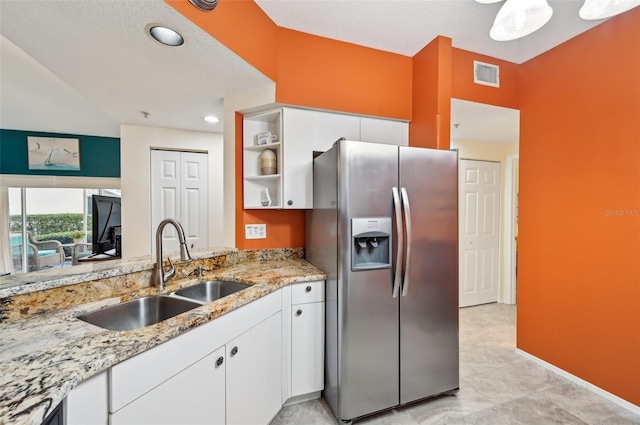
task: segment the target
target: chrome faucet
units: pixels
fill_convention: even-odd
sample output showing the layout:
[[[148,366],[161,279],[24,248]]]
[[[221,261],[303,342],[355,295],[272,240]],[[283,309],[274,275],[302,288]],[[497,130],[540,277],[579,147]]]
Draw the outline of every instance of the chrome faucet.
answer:
[[[179,222],[173,219],[164,219],[158,226],[156,233],[156,265],[155,286],[159,289],[164,289],[165,282],[172,278],[175,274],[175,267],[168,258],[170,269],[165,272],[162,262],[162,233],[164,228],[167,224],[171,224],[176,228],[180,245],[180,261],[186,261],[192,259],[189,253],[183,228]]]

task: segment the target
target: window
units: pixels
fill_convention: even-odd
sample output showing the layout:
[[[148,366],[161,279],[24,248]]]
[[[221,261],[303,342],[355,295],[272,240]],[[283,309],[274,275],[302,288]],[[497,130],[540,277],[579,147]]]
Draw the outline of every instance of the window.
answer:
[[[47,188],[9,188],[9,231],[13,273],[23,273],[50,268],[71,266],[73,254],[74,245],[81,242],[90,243],[92,239],[91,230],[91,195],[96,194],[120,196],[120,189]],[[90,247],[83,245],[82,251],[90,251]],[[27,244],[22,244],[23,238]]]

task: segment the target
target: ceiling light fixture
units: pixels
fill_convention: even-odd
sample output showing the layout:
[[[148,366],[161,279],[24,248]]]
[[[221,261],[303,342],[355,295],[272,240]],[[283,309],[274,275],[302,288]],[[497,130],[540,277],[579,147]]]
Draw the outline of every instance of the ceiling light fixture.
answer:
[[[209,123],[219,123],[220,121],[221,120],[217,117],[212,115],[208,115],[204,117],[204,121],[208,122]]]
[[[548,4],[546,0],[507,0],[498,13],[490,32],[490,37],[497,41],[507,41],[517,39],[530,34],[537,30],[547,23],[553,14],[553,10]]]
[[[208,12],[212,11],[217,6],[218,2],[218,0],[189,0],[195,7],[203,11]]]
[[[148,28],[149,34],[157,41],[163,44],[170,46],[179,46],[183,44],[184,40],[182,36],[174,30],[161,26],[157,25],[153,25]]]
[[[640,5],[640,0],[586,0],[579,12],[580,17],[585,20],[596,20],[608,18],[627,11]]]

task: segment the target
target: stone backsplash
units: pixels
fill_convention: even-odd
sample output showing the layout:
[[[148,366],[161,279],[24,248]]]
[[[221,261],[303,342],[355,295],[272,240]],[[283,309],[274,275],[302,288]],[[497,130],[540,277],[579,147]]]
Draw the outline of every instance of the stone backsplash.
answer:
[[[285,248],[281,249],[250,250],[226,252],[220,255],[183,262],[175,262],[176,275],[168,282],[163,290],[159,290],[153,286],[154,269],[136,270],[140,267],[133,267],[130,273],[124,267],[121,273],[107,272],[95,275],[94,279],[66,285],[61,279],[61,286],[56,286],[55,283],[47,282],[47,288],[25,293],[24,288],[14,288],[15,295],[0,297],[0,325],[36,315],[40,315],[96,301],[112,298],[119,298],[121,302],[145,296],[170,293],[192,282],[189,278],[197,279],[198,268],[201,267],[208,273],[242,263],[303,258],[304,252],[302,248]],[[167,261],[164,267],[168,267]]]

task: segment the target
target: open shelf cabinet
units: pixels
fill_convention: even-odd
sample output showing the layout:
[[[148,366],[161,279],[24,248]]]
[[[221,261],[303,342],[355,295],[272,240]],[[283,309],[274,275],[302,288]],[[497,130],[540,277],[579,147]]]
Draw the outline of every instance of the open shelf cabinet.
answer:
[[[243,165],[244,209],[275,209],[282,208],[282,174],[281,170],[282,164],[282,111],[279,109],[245,116],[243,122]],[[277,170],[276,174],[263,175],[261,171],[260,164],[260,156],[267,149],[272,150],[276,155]],[[257,145],[256,136],[267,132],[274,136],[276,140],[269,140],[264,144]],[[267,206],[263,204],[264,190],[267,190],[271,201]]]

